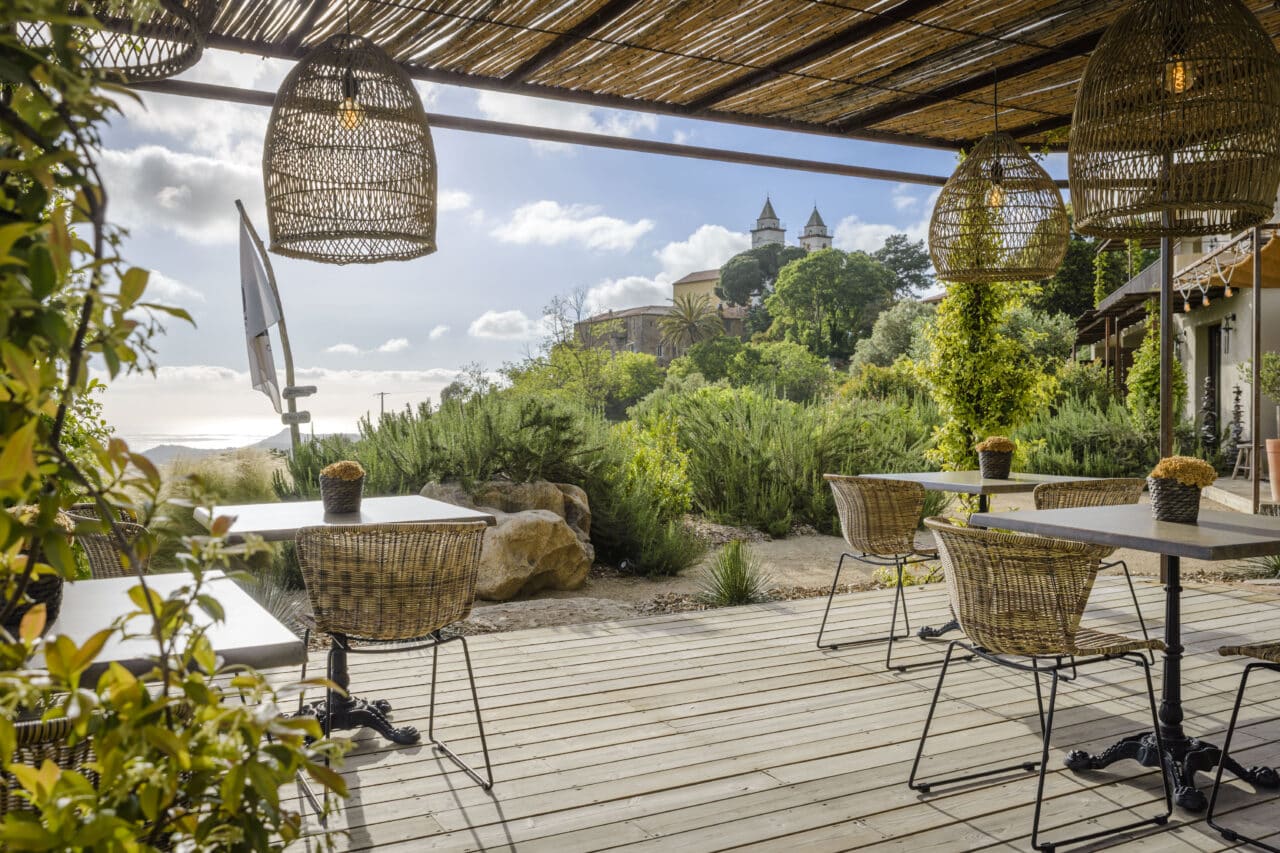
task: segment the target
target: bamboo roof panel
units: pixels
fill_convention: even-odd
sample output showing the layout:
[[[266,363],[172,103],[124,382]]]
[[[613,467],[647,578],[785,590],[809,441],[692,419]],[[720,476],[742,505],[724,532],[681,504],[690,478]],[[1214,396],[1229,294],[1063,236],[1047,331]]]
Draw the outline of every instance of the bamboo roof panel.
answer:
[[[1079,79],[1095,38],[1118,14],[1126,0],[772,0],[427,0],[240,0],[223,0],[208,43],[214,46],[295,59],[333,34],[349,31],[372,39],[416,78],[621,107],[837,135],[957,147],[968,146],[991,129],[993,71],[1003,68],[999,88],[1002,129],[1038,128],[1018,136],[1023,142],[1064,141],[1059,129],[1069,122]],[[1270,0],[1245,0],[1274,40],[1280,37],[1280,12]]]

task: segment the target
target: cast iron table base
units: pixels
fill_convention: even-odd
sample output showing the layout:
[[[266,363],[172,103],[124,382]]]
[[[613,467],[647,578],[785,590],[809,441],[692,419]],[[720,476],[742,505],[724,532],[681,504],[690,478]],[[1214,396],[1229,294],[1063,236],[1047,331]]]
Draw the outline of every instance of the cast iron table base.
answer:
[[[395,727],[386,715],[392,710],[388,700],[372,700],[336,695],[332,715],[328,722],[331,731],[356,729],[364,727],[370,728],[389,740],[400,745],[410,745],[418,743],[422,737],[414,726]],[[325,725],[328,699],[307,704],[299,713],[316,718]]]

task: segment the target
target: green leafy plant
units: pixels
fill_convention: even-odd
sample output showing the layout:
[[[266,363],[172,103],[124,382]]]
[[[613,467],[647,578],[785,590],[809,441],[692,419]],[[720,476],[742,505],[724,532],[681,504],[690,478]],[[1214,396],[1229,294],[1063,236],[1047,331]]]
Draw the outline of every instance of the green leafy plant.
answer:
[[[1159,431],[1160,410],[1160,332],[1157,309],[1149,304],[1146,333],[1133,356],[1133,361],[1127,376],[1127,404],[1138,425],[1150,435]],[[1185,371],[1180,361],[1174,358],[1171,363],[1173,399],[1172,408],[1175,420],[1180,418],[1183,412],[1187,395],[1187,384]]]
[[[718,606],[732,606],[755,603],[767,599],[766,590],[771,580],[758,556],[739,539],[725,544],[716,555],[713,561],[702,573],[699,579],[699,596],[702,601]]]

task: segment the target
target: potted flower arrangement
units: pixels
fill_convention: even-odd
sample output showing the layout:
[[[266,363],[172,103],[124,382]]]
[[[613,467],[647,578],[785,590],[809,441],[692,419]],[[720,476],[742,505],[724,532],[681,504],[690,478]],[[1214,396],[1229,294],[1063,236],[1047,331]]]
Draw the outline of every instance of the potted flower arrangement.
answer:
[[[330,464],[319,472],[319,484],[324,511],[328,514],[346,514],[359,512],[365,475],[365,471],[359,463],[351,460],[345,460]]]
[[[985,479],[1008,479],[1011,467],[1015,444],[1011,439],[1003,436],[991,436],[974,447],[978,453],[980,474]]]
[[[16,606],[5,620],[4,628],[16,637],[23,616],[37,604],[43,603],[46,608],[45,626],[51,625],[58,616],[62,600],[64,578],[56,571],[46,566],[43,572],[37,567],[28,584],[25,593],[27,601]],[[8,512],[25,526],[33,523],[40,508],[31,504],[8,508]],[[15,573],[23,572],[30,556],[31,542],[24,539],[16,553],[12,555],[12,568]],[[70,516],[59,510],[55,519],[56,525],[70,543],[76,527]]]
[[[1212,484],[1217,479],[1217,472],[1208,462],[1192,457],[1175,456],[1162,459],[1149,474],[1148,479],[1153,516],[1158,520],[1181,523],[1195,523],[1198,516],[1201,489]]]

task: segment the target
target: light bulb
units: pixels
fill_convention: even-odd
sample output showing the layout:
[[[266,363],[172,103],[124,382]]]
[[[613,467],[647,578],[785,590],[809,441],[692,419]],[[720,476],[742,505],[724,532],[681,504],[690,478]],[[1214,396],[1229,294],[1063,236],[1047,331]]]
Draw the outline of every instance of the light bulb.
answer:
[[[1002,185],[1004,174],[1003,165],[1000,159],[994,159],[989,166],[988,175],[992,185],[987,195],[987,203],[990,208],[999,208],[1004,202],[1004,191]]]
[[[1184,298],[1184,302],[1183,309],[1184,313],[1189,313],[1192,309],[1191,302],[1190,304],[1189,299]]]
[[[990,208],[998,208],[1002,206],[1004,198],[1004,192],[999,182],[992,185],[987,197],[987,203]]]
[[[1210,299],[1207,293],[1204,293],[1202,297],[1202,307],[1210,307]]]
[[[1234,289],[1230,285],[1226,285],[1224,291],[1224,295],[1226,298],[1230,298],[1234,296]]]
[[[1172,94],[1179,95],[1183,94],[1192,88],[1196,81],[1194,63],[1175,53],[1165,65],[1165,79],[1164,84],[1167,91]]]
[[[363,123],[365,116],[364,110],[358,101],[359,83],[350,68],[344,70],[342,81],[342,98],[337,115],[339,124],[344,130],[351,131],[356,129]]]

